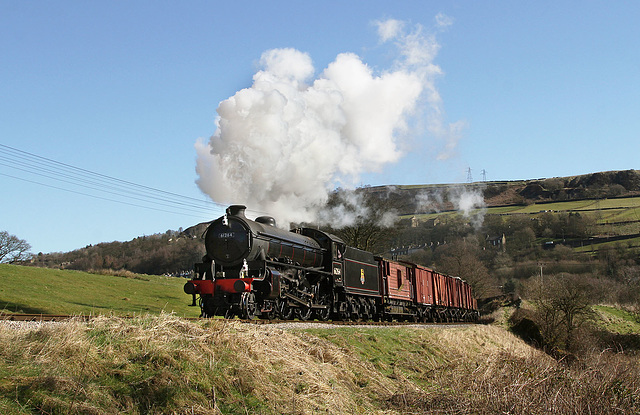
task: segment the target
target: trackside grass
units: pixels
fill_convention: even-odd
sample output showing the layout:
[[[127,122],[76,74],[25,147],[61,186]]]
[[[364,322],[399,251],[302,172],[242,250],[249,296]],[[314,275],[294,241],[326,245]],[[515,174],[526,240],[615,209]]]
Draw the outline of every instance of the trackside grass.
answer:
[[[633,335],[640,335],[640,320],[637,315],[626,310],[610,306],[598,305],[593,307],[596,312],[598,317],[598,323],[600,327],[609,332],[624,335],[630,334]]]
[[[235,321],[215,320],[191,322],[172,315],[129,318],[99,317],[87,323],[76,321],[23,326],[0,323],[0,413],[5,414],[417,414],[612,414],[635,414],[640,410],[640,369],[637,359],[623,354],[599,353],[568,367],[529,347],[501,328],[490,326],[403,328],[319,328],[307,330],[248,325]]]
[[[50,269],[0,264],[0,312],[9,313],[38,313],[80,315],[149,313],[154,314],[175,312],[177,315],[197,317],[200,310],[196,307],[188,307],[192,299],[181,290],[185,280],[180,278],[132,274],[126,277],[110,275],[93,274],[79,271]]]

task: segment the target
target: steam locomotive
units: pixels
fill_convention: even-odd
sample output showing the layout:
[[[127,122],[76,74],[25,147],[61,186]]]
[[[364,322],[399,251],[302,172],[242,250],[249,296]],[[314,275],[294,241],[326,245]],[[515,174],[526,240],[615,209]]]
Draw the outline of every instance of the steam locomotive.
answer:
[[[477,303],[472,295],[470,286],[459,278],[449,276],[410,262],[388,260],[368,252],[348,246],[337,236],[312,228],[298,228],[288,231],[278,229],[272,217],[262,216],[250,221],[245,215],[246,206],[236,205],[228,207],[224,215],[210,223],[203,236],[206,250],[203,262],[195,264],[194,278],[185,284],[184,292],[193,296],[194,306],[198,295],[201,317],[223,316],[229,318],[299,319],[304,320],[315,318],[324,321],[331,319],[347,320],[452,321],[475,321],[478,317]]]

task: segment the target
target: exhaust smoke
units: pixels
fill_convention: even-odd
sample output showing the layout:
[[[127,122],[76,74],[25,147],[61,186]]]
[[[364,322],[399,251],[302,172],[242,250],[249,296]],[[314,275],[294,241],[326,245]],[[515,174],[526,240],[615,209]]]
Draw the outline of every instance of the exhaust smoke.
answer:
[[[254,210],[266,212],[276,217],[278,223],[301,222],[340,221],[339,207],[330,212],[323,211],[330,194],[336,187],[353,188],[364,173],[375,172],[401,159],[406,136],[426,119],[426,128],[435,139],[446,140],[447,152],[454,147],[462,127],[461,123],[445,125],[441,99],[433,83],[442,71],[433,62],[439,48],[434,35],[426,33],[420,25],[406,32],[406,24],[395,19],[376,23],[381,43],[393,42],[399,56],[390,69],[377,73],[353,53],[341,53],[317,76],[309,54],[290,48],[268,50],[262,54],[259,71],[253,76],[253,84],[220,103],[217,109],[216,131],[208,141],[201,139],[196,142],[198,186],[217,203],[243,204]],[[439,15],[437,28],[450,24],[450,19]],[[432,158],[446,158],[448,154],[440,154]],[[335,227],[346,224],[333,222]]]

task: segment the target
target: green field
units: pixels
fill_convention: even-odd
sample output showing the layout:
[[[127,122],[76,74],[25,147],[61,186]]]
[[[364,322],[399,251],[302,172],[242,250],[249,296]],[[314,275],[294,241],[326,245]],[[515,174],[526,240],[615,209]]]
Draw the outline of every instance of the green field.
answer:
[[[618,217],[622,217],[633,220],[640,220],[640,197],[629,198],[592,200],[564,201],[549,203],[522,205],[516,205],[493,207],[489,207],[485,209],[486,214],[533,214],[549,212],[559,213],[560,212],[576,212],[587,211],[600,212],[601,216]],[[441,212],[429,214],[416,215],[420,219],[425,219],[436,216],[446,214],[450,214],[453,212]],[[415,215],[405,215],[402,217],[407,218]]]
[[[174,313],[179,316],[195,317],[199,316],[199,307],[189,307],[192,298],[183,292],[184,279],[179,278],[145,275],[134,275],[130,277],[103,275],[67,270],[59,270],[0,264],[0,312],[9,313],[36,313],[82,315],[112,314],[117,315]]]
[[[633,235],[640,233],[640,197],[630,197],[626,198],[595,199],[546,203],[492,207],[482,209],[484,215],[495,215],[506,216],[527,215],[531,218],[535,218],[543,214],[559,214],[578,213],[583,217],[591,219],[593,224],[592,233],[594,237]],[[640,238],[635,238],[620,241],[589,243],[582,247],[575,248],[576,252],[592,253],[597,252],[600,247],[613,246],[623,246],[629,249],[634,249],[640,247]],[[404,215],[400,218],[407,219],[414,217],[420,221],[432,220],[437,218],[446,223],[448,219],[461,213],[455,211],[447,211],[413,215]],[[480,213],[480,209],[476,209],[473,214]]]
[[[486,213],[493,214],[507,213],[522,214],[528,214],[543,213],[547,211],[557,212],[582,211],[592,211],[599,212],[603,215],[612,216],[608,211],[619,213],[623,211],[628,213],[630,217],[640,221],[640,197],[633,198],[607,199],[596,199],[572,201],[566,201],[549,203],[502,207],[488,208]]]
[[[606,331],[623,335],[631,334],[636,336],[640,331],[640,321],[636,315],[626,310],[610,306],[598,305],[593,307],[597,314],[597,321],[600,327]]]

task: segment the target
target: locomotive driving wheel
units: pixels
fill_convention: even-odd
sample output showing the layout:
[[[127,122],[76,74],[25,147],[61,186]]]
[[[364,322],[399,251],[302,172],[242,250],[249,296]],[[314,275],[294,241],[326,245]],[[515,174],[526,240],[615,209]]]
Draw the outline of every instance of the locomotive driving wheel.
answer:
[[[312,309],[309,307],[301,307],[295,309],[295,316],[301,320],[306,321],[310,319],[313,313]]]
[[[319,308],[314,311],[318,320],[325,321],[329,320],[332,310],[331,311],[332,305],[332,296],[329,292],[328,294],[321,295],[319,299],[319,304],[326,307],[324,308]]]
[[[293,309],[293,308],[289,306],[286,300],[279,299],[278,302],[277,307],[277,311],[280,318],[280,319],[284,320],[288,320],[292,319],[294,310]]]

